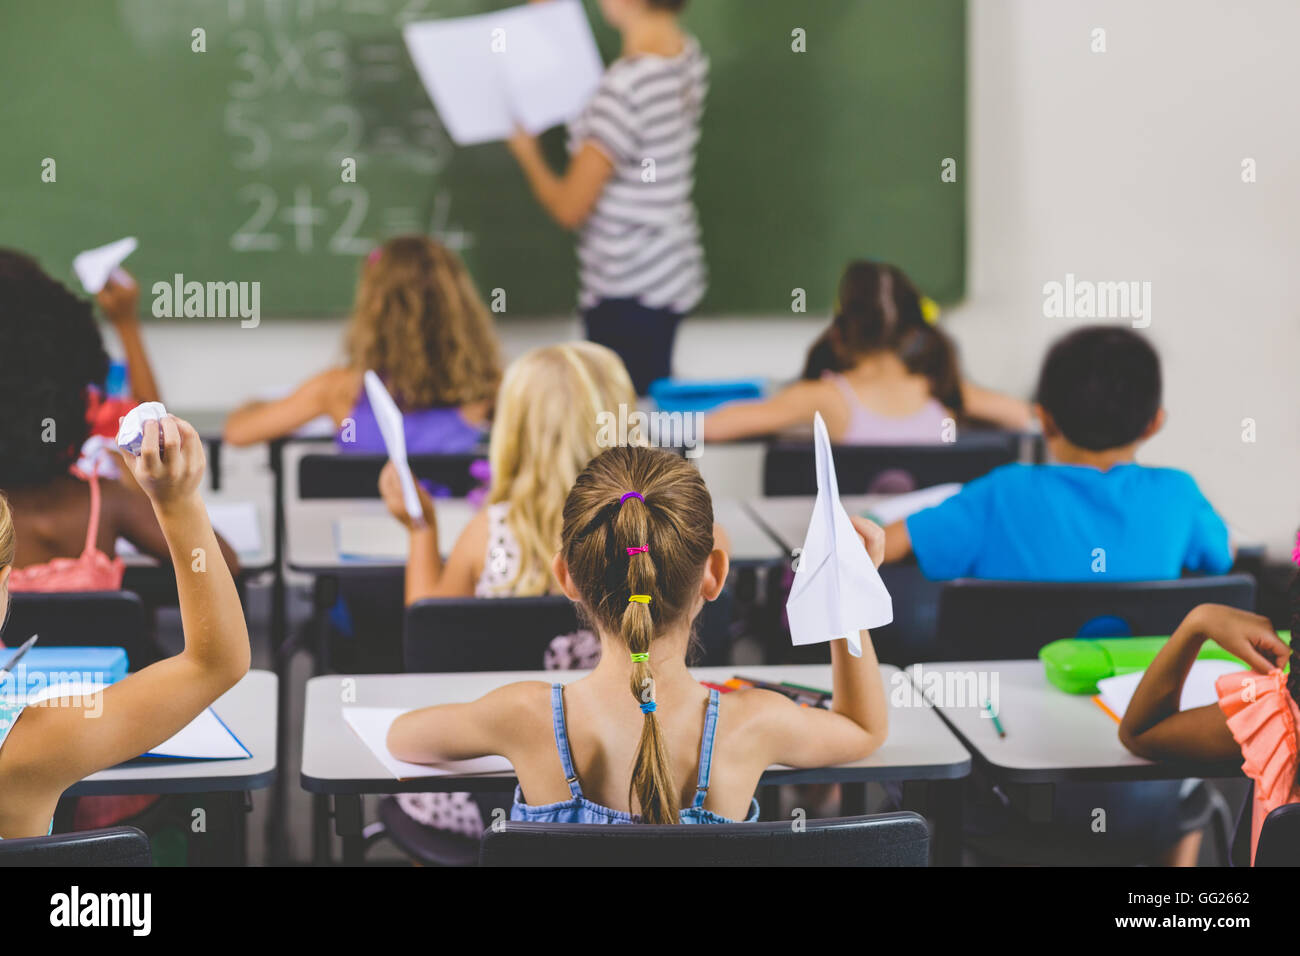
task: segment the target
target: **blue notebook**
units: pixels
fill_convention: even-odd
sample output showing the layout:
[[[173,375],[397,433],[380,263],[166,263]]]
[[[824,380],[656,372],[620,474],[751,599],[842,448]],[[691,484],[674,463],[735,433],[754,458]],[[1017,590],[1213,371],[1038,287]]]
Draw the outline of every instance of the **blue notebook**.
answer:
[[[11,696],[18,693],[31,694],[53,683],[75,682],[107,685],[117,682],[126,676],[128,667],[127,651],[120,647],[42,647],[38,645],[27,652],[15,666],[15,674],[0,673],[0,694]],[[4,651],[0,651],[0,658],[7,656]]]

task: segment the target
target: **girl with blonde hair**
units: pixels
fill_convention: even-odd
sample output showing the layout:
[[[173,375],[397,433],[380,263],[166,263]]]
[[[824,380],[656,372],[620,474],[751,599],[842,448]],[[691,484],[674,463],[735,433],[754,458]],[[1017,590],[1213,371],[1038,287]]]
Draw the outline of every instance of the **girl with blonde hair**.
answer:
[[[316,418],[327,414],[339,428],[338,444],[342,452],[381,453],[386,449],[363,385],[364,371],[374,369],[404,413],[408,453],[460,453],[472,450],[483,437],[500,373],[499,349],[489,314],[459,256],[426,235],[395,237],[371,253],[363,267],[346,342],[346,364],[315,375],[282,400],[249,403],[231,414],[224,427],[224,441],[239,446],[286,436]]]
[[[508,367],[500,389],[490,443],[491,480],[486,507],[469,522],[444,563],[440,555],[437,522],[431,500],[422,492],[425,525],[417,527],[405,509],[395,469],[389,463],[380,476],[380,491],[392,514],[411,531],[406,573],[406,604],[428,597],[465,597],[534,596],[557,590],[549,566],[559,545],[564,499],[580,471],[598,452],[598,418],[602,412],[618,413],[619,405],[635,406],[636,396],[624,366],[614,351],[589,342],[573,342],[531,350]]]

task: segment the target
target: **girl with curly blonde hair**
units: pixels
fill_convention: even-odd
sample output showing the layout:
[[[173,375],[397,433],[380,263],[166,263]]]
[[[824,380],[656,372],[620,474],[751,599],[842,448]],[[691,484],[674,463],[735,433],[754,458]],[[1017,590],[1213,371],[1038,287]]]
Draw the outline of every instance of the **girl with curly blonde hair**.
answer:
[[[459,256],[426,235],[395,237],[373,251],[363,266],[351,323],[345,339],[346,365],[319,373],[282,400],[249,403],[232,414],[225,424],[224,440],[235,445],[245,445],[285,436],[319,416],[329,415],[338,427],[339,450],[381,454],[385,447],[363,386],[363,372],[372,368],[382,379],[405,416],[408,453],[457,453],[471,450],[483,437],[500,377],[499,349],[489,314]]]

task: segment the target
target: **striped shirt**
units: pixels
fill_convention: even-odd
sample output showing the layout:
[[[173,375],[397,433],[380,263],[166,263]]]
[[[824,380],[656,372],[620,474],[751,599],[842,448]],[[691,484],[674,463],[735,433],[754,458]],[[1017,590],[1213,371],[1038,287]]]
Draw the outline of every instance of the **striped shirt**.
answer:
[[[683,51],[675,57],[644,55],[612,62],[584,112],[569,125],[569,148],[575,153],[589,141],[607,156],[615,168],[580,233],[578,243],[580,307],[589,309],[602,299],[631,298],[650,308],[666,308],[684,314],[697,304],[705,292],[706,274],[698,222],[692,198],[696,144],[708,79],[708,61],[694,38],[688,36]]]

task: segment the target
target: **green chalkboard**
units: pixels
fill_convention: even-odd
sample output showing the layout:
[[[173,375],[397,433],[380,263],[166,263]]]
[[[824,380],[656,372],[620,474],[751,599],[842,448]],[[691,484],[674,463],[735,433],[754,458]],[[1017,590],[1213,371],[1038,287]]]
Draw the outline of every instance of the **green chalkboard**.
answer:
[[[413,71],[399,33],[406,21],[481,12],[510,4],[485,0],[7,0],[0,25],[0,244],[31,251],[55,274],[68,279],[74,253],[130,234],[142,243],[128,264],[149,291],[156,281],[259,282],[264,316],[337,315],[350,307],[359,259],[377,241],[399,232],[426,231],[461,249],[482,291],[503,288],[511,314],[556,314],[571,311],[576,294],[572,239],[542,215],[503,145],[454,148]],[[684,19],[713,61],[696,189],[711,283],[700,312],[777,314],[789,310],[794,289],[806,289],[810,313],[828,309],[839,267],[851,256],[897,261],[941,302],[959,298],[964,286],[965,73],[963,0],[693,0]],[[587,0],[603,56],[616,56],[618,41]],[[564,152],[562,131],[551,131],[544,143],[557,162]],[[940,180],[945,158],[956,160],[957,182]],[[356,183],[342,181],[343,161],[356,160]],[[193,50],[200,28],[205,51]]]

